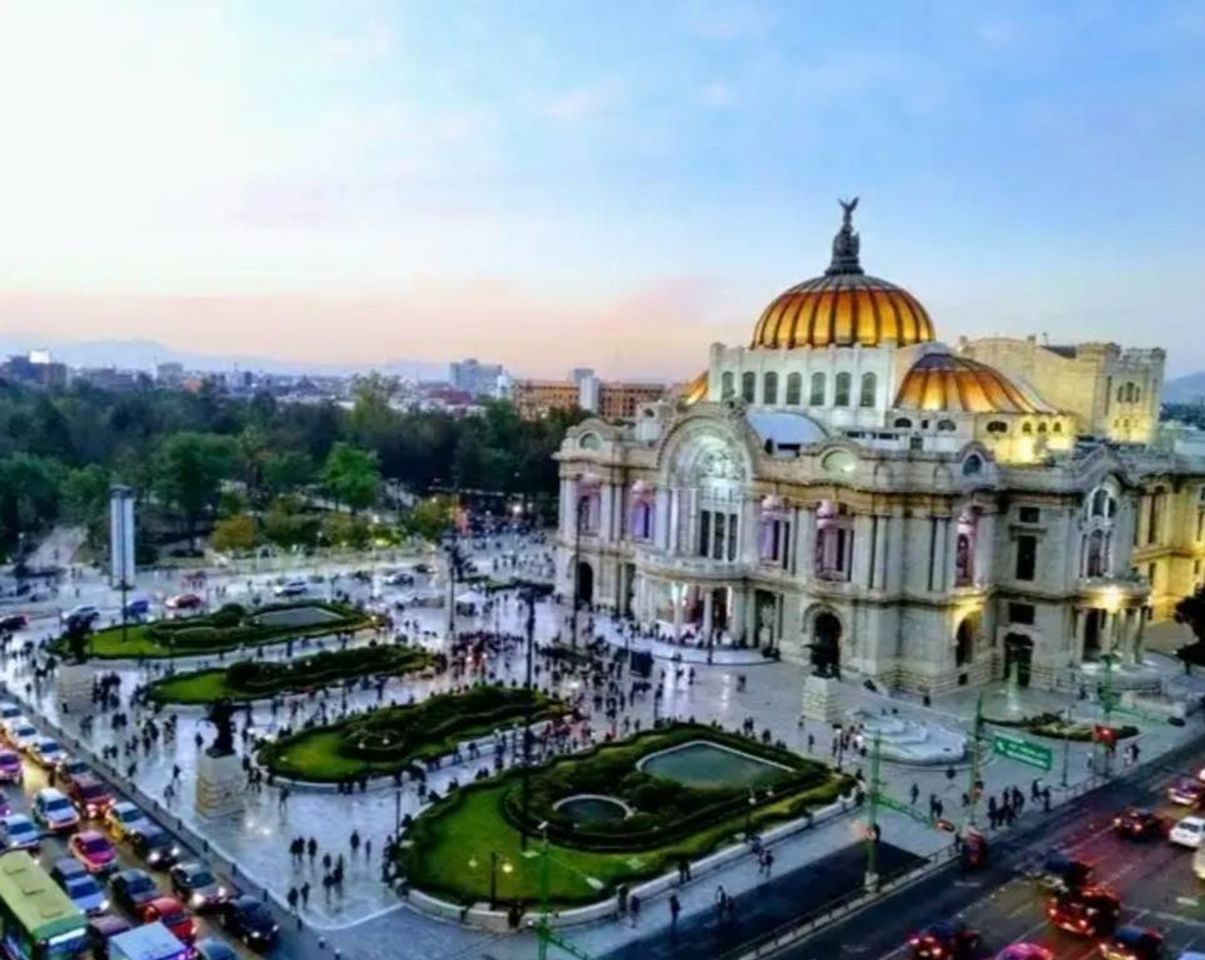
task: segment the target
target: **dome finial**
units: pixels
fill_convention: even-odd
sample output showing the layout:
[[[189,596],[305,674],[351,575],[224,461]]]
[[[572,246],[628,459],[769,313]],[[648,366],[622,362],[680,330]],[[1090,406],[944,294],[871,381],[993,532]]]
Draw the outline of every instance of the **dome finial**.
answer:
[[[863,274],[859,259],[860,237],[852,228],[852,215],[858,204],[860,198],[856,197],[849,201],[838,199],[843,211],[843,224],[833,240],[831,263],[825,275],[850,274]]]

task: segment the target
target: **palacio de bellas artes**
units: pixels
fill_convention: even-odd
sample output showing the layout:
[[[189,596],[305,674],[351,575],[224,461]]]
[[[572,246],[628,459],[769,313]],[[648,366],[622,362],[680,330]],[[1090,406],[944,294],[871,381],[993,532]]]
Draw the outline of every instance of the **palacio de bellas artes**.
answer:
[[[1159,682],[1141,668],[1147,627],[1169,618],[1176,603],[1200,585],[1205,564],[1205,446],[1158,424],[1165,350],[1094,341],[1058,345],[1033,336],[939,341],[939,322],[910,291],[865,271],[853,200],[845,203],[827,270],[778,294],[756,320],[747,345],[711,344],[704,370],[676,400],[644,404],[633,422],[586,421],[570,431],[561,447],[557,590],[599,610],[630,618],[662,638],[712,650],[746,646],[809,667],[812,675],[864,680],[892,692],[935,694],[1003,679],[1035,688],[1074,686],[1103,659],[1116,666],[1114,683],[1138,689]]]

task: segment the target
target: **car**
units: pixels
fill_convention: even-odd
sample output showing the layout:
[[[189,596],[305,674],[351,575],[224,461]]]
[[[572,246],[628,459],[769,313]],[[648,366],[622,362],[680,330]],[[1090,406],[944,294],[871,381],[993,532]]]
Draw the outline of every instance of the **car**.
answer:
[[[134,852],[150,866],[155,869],[165,869],[175,863],[179,857],[181,850],[175,839],[159,826],[148,821],[136,829],[130,831],[129,839]]]
[[[421,562],[414,565],[413,569],[414,573],[421,575],[429,575],[432,571],[432,567],[428,564],[424,562]]]
[[[237,960],[237,954],[234,949],[222,941],[214,938],[206,938],[194,944],[194,952],[196,960]]]
[[[51,878],[60,886],[76,906],[87,914],[94,914],[103,912],[109,908],[109,901],[92,876],[77,860],[69,857],[58,860],[50,871]]]
[[[0,702],[0,722],[6,723],[8,720],[23,716],[23,710],[17,705],[9,701]]]
[[[1123,838],[1135,840],[1145,840],[1161,838],[1167,835],[1169,826],[1164,818],[1151,810],[1131,807],[1124,810],[1114,818],[1113,825],[1114,832]]]
[[[1201,847],[1203,834],[1205,836],[1205,818],[1194,816],[1187,816],[1175,823],[1168,834],[1168,839],[1175,844],[1194,849]]]
[[[38,791],[31,806],[33,818],[47,830],[54,832],[70,832],[79,826],[79,814],[65,794],[53,787],[47,787]]]
[[[908,939],[911,960],[974,960],[977,956],[981,943],[981,936],[959,920],[934,922]]]
[[[1050,899],[1047,909],[1047,915],[1051,923],[1064,930],[1080,936],[1095,937],[1112,932],[1116,925],[1121,907],[1120,900],[1112,890],[1102,885],[1089,885],[1081,888],[1061,892]]]
[[[124,609],[126,616],[130,618],[139,618],[147,616],[150,612],[151,606],[149,599],[145,598],[136,598],[127,602]]]
[[[177,939],[190,946],[196,938],[197,930],[196,921],[187,910],[176,898],[167,896],[158,896],[140,905],[136,912],[143,924],[161,922]]]
[[[1101,943],[1100,948],[1101,955],[1104,960],[1156,960],[1162,956],[1164,938],[1156,929],[1127,925],[1117,929],[1111,938]]]
[[[141,906],[161,896],[153,878],[144,870],[133,868],[120,871],[115,874],[110,882],[111,899],[119,908],[138,916]]]
[[[260,950],[269,948],[275,943],[280,931],[280,926],[265,905],[252,895],[242,894],[226,902],[220,915],[223,928],[249,946]]]
[[[61,784],[65,787],[70,784],[75,777],[85,774],[92,774],[91,769],[85,760],[67,755],[63,758],[54,769],[54,780]]]
[[[15,718],[6,729],[6,735],[12,746],[19,750],[24,751],[40,736],[39,732],[25,717]]]
[[[414,576],[410,573],[398,571],[390,574],[383,578],[383,584],[391,586],[413,586],[415,581]]]
[[[227,888],[221,885],[206,866],[195,860],[177,864],[170,869],[169,877],[173,893],[196,912],[218,908],[228,899],[230,894]]]
[[[103,823],[115,840],[125,840],[131,831],[139,828],[148,822],[145,813],[131,801],[117,801],[104,814]]]
[[[100,611],[95,605],[85,604],[79,604],[61,612],[60,619],[64,624],[79,623],[89,626],[100,618]]]
[[[66,751],[54,738],[43,736],[37,736],[26,748],[29,756],[32,760],[44,769],[51,769],[67,756]]]
[[[1054,960],[1055,954],[1050,948],[1037,944],[1022,942],[1006,946],[995,955],[994,960]]]
[[[1167,793],[1168,798],[1171,802],[1185,806],[1200,807],[1205,801],[1205,782],[1195,778],[1185,777],[1180,777],[1169,786]]]
[[[91,955],[99,960],[108,960],[109,953],[108,948],[108,941],[118,935],[132,929],[131,924],[123,918],[111,913],[103,913],[94,916],[89,919],[86,929],[86,940]]]
[[[0,618],[0,633],[13,633],[24,629],[28,626],[29,620],[28,616],[21,614],[11,614]]]
[[[104,874],[117,867],[118,863],[116,850],[110,840],[98,830],[84,830],[73,836],[68,843],[69,851],[89,873]]]
[[[67,795],[82,816],[91,819],[101,817],[115,801],[114,795],[105,784],[89,772],[77,774],[71,779],[66,788]]]
[[[19,784],[23,782],[24,776],[24,767],[19,754],[12,749],[2,748],[0,752],[0,782]]]
[[[294,579],[287,582],[273,590],[276,597],[290,597],[303,595],[308,592],[308,584],[303,580]]]
[[[1057,892],[1079,888],[1088,884],[1093,874],[1093,866],[1087,862],[1056,851],[1047,855],[1036,872],[1036,878],[1042,887]]]
[[[204,601],[199,595],[191,593],[172,595],[166,600],[165,605],[168,609],[175,610],[189,610],[198,609],[203,606]]]
[[[37,850],[40,846],[42,838],[42,833],[28,816],[21,814],[11,814],[0,820],[0,839],[5,850]]]

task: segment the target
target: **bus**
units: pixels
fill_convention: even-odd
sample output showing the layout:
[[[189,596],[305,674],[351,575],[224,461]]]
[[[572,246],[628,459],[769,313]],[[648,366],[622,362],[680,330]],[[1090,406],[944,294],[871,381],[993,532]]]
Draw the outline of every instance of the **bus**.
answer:
[[[86,917],[29,854],[22,851],[14,851],[0,856],[0,952],[10,960],[65,960],[76,957],[85,947]]]

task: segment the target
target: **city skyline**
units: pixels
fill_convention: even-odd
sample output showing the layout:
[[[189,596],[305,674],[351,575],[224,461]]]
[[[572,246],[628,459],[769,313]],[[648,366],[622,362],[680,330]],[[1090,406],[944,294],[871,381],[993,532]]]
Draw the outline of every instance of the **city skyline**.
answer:
[[[851,11],[768,3],[609,6],[473,5],[301,5],[228,8],[132,4],[119,20],[80,5],[6,6],[0,13],[0,94],[14,146],[0,190],[0,332],[60,339],[152,338],[176,349],[273,356],[285,362],[366,364],[395,357],[440,362],[474,354],[532,376],[557,376],[586,363],[605,376],[687,378],[702,367],[708,342],[744,343],[756,316],[780,290],[823,269],[839,214],[835,197],[857,194],[866,270],[904,285],[928,308],[942,340],[996,333],[1165,347],[1199,325],[1202,191],[1204,18],[1193,5],[1153,4],[1136,24],[1125,5],[987,5],[867,6]],[[1205,367],[1205,344],[1190,338],[1169,353],[1171,376]]]

